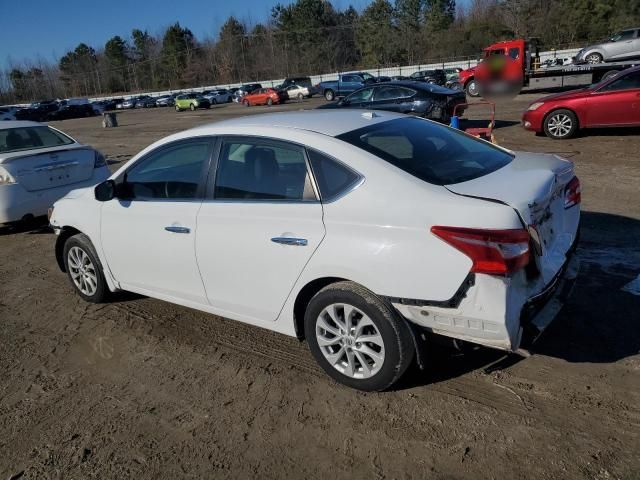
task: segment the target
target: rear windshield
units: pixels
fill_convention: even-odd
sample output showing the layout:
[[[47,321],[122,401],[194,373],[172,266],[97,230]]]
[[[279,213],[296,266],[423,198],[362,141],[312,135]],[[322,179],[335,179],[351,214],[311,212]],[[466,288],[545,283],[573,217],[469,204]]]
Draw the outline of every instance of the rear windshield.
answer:
[[[0,129],[0,152],[11,152],[60,146],[75,143],[72,139],[61,133],[46,126],[35,126],[33,127],[22,127],[6,129]]]
[[[338,138],[375,155],[397,167],[426,182],[437,185],[448,185],[467,181],[478,178],[498,170],[511,162],[514,157],[487,142],[471,137],[451,128],[417,118],[407,117],[380,123],[342,134]]]

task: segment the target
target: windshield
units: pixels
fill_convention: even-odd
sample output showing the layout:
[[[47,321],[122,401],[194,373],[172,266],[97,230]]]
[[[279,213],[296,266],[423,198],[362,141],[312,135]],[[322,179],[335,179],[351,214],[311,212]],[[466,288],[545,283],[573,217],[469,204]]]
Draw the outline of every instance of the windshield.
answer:
[[[513,156],[487,142],[480,140],[439,124],[416,118],[399,118],[348,132],[336,137],[377,156],[406,172],[426,182],[437,185],[446,185],[464,182],[484,176],[503,167],[512,161]]]
[[[39,126],[35,127],[20,127],[0,130],[0,152],[6,153],[15,151],[37,149],[54,147],[75,143],[72,139],[57,131],[46,126]]]

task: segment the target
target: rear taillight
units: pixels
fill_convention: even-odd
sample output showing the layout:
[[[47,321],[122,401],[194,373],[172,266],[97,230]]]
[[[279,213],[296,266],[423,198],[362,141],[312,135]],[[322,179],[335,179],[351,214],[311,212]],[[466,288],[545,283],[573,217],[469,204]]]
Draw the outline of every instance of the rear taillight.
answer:
[[[581,203],[581,188],[580,183],[578,177],[574,176],[571,180],[566,186],[564,190],[564,208],[567,209]]]
[[[94,163],[94,168],[99,168],[105,166],[106,166],[106,160],[103,154],[96,150],[95,152]]]
[[[509,275],[526,266],[530,257],[530,237],[528,231],[524,229],[507,229],[503,230],[481,229],[441,226],[432,226],[431,232],[469,257],[473,263],[471,272],[495,275]]]

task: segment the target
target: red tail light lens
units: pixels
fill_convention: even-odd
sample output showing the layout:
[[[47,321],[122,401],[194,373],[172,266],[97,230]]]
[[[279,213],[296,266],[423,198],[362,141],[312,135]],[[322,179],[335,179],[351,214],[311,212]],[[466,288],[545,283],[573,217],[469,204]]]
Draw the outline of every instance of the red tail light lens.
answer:
[[[570,182],[566,186],[564,192],[564,196],[565,200],[564,204],[564,208],[567,209],[581,203],[581,188],[580,183],[578,177],[574,176]]]
[[[526,266],[530,258],[530,251],[529,247],[530,239],[528,231],[524,229],[510,229],[502,230],[480,229],[440,226],[432,226],[431,232],[466,255],[473,261],[471,272],[495,275],[509,275]]]

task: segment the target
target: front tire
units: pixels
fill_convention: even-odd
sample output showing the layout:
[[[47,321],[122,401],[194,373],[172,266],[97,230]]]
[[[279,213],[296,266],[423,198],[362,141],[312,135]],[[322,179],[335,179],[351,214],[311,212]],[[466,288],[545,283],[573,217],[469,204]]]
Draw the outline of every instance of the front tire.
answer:
[[[190,108],[191,111],[195,111],[196,109],[195,105],[192,103],[191,103],[189,108]]]
[[[327,101],[333,101],[335,98],[335,93],[331,90],[327,90],[324,92],[324,96]]]
[[[176,112],[180,112],[181,110],[179,106],[175,105],[175,110]]]
[[[550,138],[559,140],[571,138],[578,131],[578,119],[574,112],[566,109],[559,109],[549,113],[545,119],[543,125],[545,134]]]
[[[590,54],[585,57],[585,61],[590,64],[598,64],[603,62],[603,56],[600,54],[596,52]]]
[[[243,102],[243,103],[245,107],[249,107],[250,106],[250,102],[246,100],[244,101]]]
[[[91,242],[87,236],[83,234],[78,234],[69,238],[64,245],[63,251],[65,268],[68,277],[77,294],[87,302],[96,303],[102,303],[108,298],[109,292],[103,272],[102,267],[94,248]]]
[[[471,97],[477,97],[480,95],[478,83],[477,83],[474,78],[467,83],[465,88],[466,92],[467,95]]]
[[[332,284],[324,288],[311,299],[305,313],[305,335],[311,352],[315,359],[328,375],[338,382],[353,388],[365,391],[382,391],[392,386],[403,374],[412,362],[415,352],[410,330],[408,325],[390,305],[365,288],[352,282],[345,281]]]

